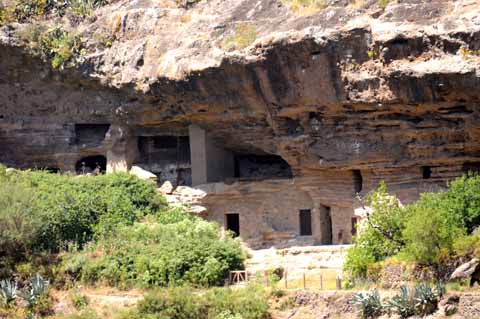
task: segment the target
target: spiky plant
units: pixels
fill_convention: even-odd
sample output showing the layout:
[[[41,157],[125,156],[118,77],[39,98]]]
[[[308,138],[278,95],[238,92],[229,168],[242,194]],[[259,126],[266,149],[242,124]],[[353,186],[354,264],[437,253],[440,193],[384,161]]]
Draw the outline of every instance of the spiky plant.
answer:
[[[392,309],[398,313],[402,318],[406,318],[415,315],[415,300],[412,293],[411,293],[406,285],[400,286],[400,293],[394,296],[387,304],[388,308]]]
[[[20,294],[19,295],[30,305],[34,304],[35,302],[38,298],[39,297],[44,294],[48,286],[48,281],[45,281],[42,276],[37,273],[34,278],[33,277],[30,281],[30,289]]]
[[[17,297],[17,283],[15,282],[10,281],[6,280],[2,280],[1,282],[0,280],[0,295],[2,298],[5,304],[9,304],[14,301]]]
[[[437,309],[437,305],[439,300],[439,296],[437,292],[427,283],[421,283],[415,286],[415,293],[414,298],[416,303],[415,306],[417,314],[424,316],[433,313]]]
[[[380,296],[376,289],[371,292],[363,293],[358,293],[353,296],[353,303],[357,305],[360,309],[362,318],[373,318],[378,316],[383,312],[383,307]]]

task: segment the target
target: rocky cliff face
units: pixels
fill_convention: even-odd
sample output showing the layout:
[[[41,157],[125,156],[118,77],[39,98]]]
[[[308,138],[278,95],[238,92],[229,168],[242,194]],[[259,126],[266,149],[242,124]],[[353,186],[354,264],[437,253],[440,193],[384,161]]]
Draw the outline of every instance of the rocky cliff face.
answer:
[[[22,36],[27,28],[26,24],[14,24],[1,28],[0,37],[0,162],[21,167],[49,167],[72,170],[81,157],[109,153],[111,158],[134,158],[136,154],[122,155],[131,151],[132,139],[139,136],[188,135],[188,125],[195,124],[206,130],[220,147],[239,154],[277,155],[290,165],[294,177],[316,180],[308,188],[324,187],[323,198],[350,206],[360,172],[365,193],[383,178],[406,200],[412,199],[421,191],[434,189],[462,171],[480,168],[479,118],[480,82],[480,7],[475,0],[449,1],[392,1],[383,9],[374,1],[331,0],[322,8],[295,8],[286,0],[204,0],[181,7],[173,1],[114,1],[96,10],[93,16],[77,24],[65,17],[36,22],[40,25],[60,24],[65,29],[82,35],[85,48],[76,66],[61,71],[52,70],[49,63],[31,55]],[[79,142],[79,124],[112,125],[105,141],[91,132],[88,143]]]

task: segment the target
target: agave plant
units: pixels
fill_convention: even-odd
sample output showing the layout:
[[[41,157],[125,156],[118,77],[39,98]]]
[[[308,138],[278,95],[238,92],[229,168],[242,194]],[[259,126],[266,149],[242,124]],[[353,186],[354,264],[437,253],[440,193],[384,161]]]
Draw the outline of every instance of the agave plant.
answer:
[[[446,287],[444,283],[440,281],[437,283],[436,290],[437,294],[439,298],[442,298],[446,293]]]
[[[0,295],[6,304],[8,304],[14,301],[17,297],[17,283],[15,282],[10,281],[6,280],[2,280],[1,282],[0,280]]]
[[[406,285],[400,286],[400,293],[392,298],[387,304],[388,308],[393,309],[403,318],[406,318],[415,315],[415,300],[412,293],[409,290]]]
[[[32,305],[46,290],[48,286],[48,282],[43,279],[41,275],[37,274],[36,275],[36,276],[30,280],[30,289],[26,291],[19,294],[29,305]]]
[[[376,289],[371,292],[365,293],[358,293],[353,296],[353,303],[359,307],[361,312],[362,318],[373,318],[381,314],[383,309],[383,304],[382,306],[380,295]]]
[[[414,298],[416,303],[415,305],[417,314],[424,316],[433,313],[437,309],[437,305],[440,297],[438,293],[427,283],[419,283],[415,288],[415,293]]]

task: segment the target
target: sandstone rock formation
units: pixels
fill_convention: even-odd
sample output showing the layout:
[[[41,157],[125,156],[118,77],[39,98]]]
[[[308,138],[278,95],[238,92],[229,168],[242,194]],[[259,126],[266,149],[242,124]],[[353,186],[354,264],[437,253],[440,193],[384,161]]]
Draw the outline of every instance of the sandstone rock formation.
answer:
[[[421,192],[441,189],[447,181],[467,171],[480,169],[479,91],[480,9],[476,0],[392,1],[383,10],[375,0],[358,1],[330,0],[325,8],[306,13],[293,10],[285,0],[203,0],[185,7],[168,0],[118,0],[97,10],[93,17],[74,25],[64,16],[36,23],[40,25],[57,24],[84,37],[84,52],[73,69],[53,70],[48,62],[32,55],[23,36],[29,28],[27,24],[11,24],[0,29],[0,162],[19,168],[42,168],[78,171],[81,162],[90,167],[98,164],[107,171],[126,170],[135,164],[156,174],[161,182],[169,180],[175,185],[202,184],[208,195],[202,200],[209,210],[207,217],[233,228],[254,242],[274,243],[278,239],[303,237],[307,243],[348,243],[354,233],[356,193],[364,196],[383,179],[402,201],[412,201]],[[244,28],[255,40],[245,48],[233,45]],[[102,39],[112,39],[107,46]]]

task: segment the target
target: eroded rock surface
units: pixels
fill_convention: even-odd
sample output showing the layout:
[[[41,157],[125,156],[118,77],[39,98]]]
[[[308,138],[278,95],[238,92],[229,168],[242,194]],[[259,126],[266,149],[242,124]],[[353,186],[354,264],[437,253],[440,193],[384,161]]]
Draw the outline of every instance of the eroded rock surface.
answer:
[[[0,161],[10,166],[26,168],[35,167],[77,171],[82,160],[91,165],[104,155],[107,170],[126,169],[139,162],[162,171],[152,172],[176,185],[191,185],[191,174],[201,161],[186,140],[191,125],[202,128],[218,148],[241,156],[254,183],[206,179],[206,182],[226,182],[225,193],[215,191],[206,197],[229,206],[212,210],[212,218],[222,223],[226,212],[251,205],[258,209],[258,202],[278,201],[272,208],[282,210],[282,199],[272,197],[275,189],[289,196],[296,209],[311,209],[313,215],[321,214],[322,207],[331,207],[341,217],[330,242],[347,242],[353,232],[354,193],[366,194],[382,180],[404,201],[412,201],[423,191],[439,190],[449,180],[467,171],[480,169],[479,90],[480,8],[475,0],[447,1],[391,1],[384,10],[374,1],[364,1],[362,6],[341,0],[328,1],[328,7],[306,15],[291,10],[286,2],[278,0],[203,0],[187,8],[179,7],[174,1],[122,0],[97,10],[94,17],[73,26],[66,17],[39,24],[57,23],[82,35],[86,49],[76,68],[54,71],[49,63],[32,56],[20,36],[27,25],[15,24],[0,29]],[[239,25],[248,25],[256,40],[246,48],[230,50],[225,43],[237,32]],[[297,212],[289,211],[293,219],[280,227],[270,224],[260,234],[250,233],[253,237],[268,236],[269,226],[274,232],[299,234]],[[266,155],[279,157],[273,160],[277,166],[264,177],[250,167]],[[285,182],[256,182],[273,177],[286,178]],[[314,229],[313,240],[323,242],[322,235]],[[161,159],[168,159],[170,164],[157,165]],[[102,39],[112,39],[111,45],[102,44]],[[179,137],[176,141],[158,136]],[[267,193],[270,200],[257,195]],[[247,232],[256,225],[246,225]]]

